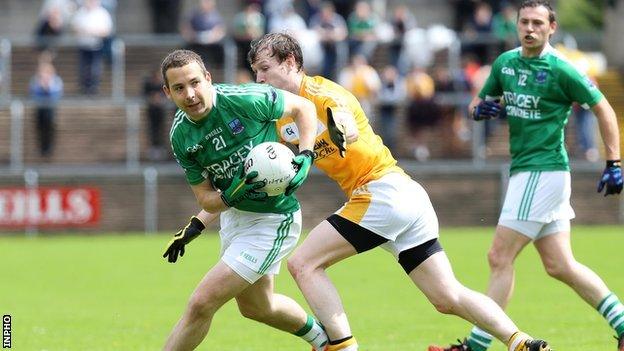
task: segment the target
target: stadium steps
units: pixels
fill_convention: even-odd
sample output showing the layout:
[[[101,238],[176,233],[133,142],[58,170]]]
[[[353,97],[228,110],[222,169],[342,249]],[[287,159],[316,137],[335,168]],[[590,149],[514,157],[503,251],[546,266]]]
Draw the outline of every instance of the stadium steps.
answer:
[[[57,108],[56,123],[56,130],[53,153],[51,157],[46,159],[39,156],[35,118],[35,107],[30,105],[26,106],[24,113],[23,138],[23,158],[26,165],[33,164],[48,163],[68,165],[91,165],[105,163],[115,163],[122,164],[126,162],[127,145],[126,140],[126,111],[123,105],[108,104],[104,101],[97,104],[86,104],[82,105],[73,103],[62,104]],[[10,113],[8,109],[0,109],[0,165],[8,165],[10,158]],[[139,153],[142,160],[146,159],[149,147],[147,132],[148,128],[145,108],[140,108],[139,140]],[[172,118],[164,120],[162,140],[166,150],[168,145],[166,136],[171,124]]]
[[[152,70],[159,69],[160,64],[165,55],[177,47],[169,45],[158,46],[150,45],[127,45],[126,49],[125,70],[125,94],[128,98],[142,96],[143,82]],[[12,67],[11,71],[12,77],[11,92],[14,97],[27,97],[29,81],[36,71],[38,54],[35,48],[29,46],[19,47],[15,46],[12,51]],[[80,96],[79,77],[79,54],[77,48],[68,47],[56,48],[54,63],[58,73],[64,81],[65,96]],[[103,72],[100,85],[100,91],[97,97],[111,97],[111,70],[109,64],[104,64]],[[217,82],[222,81],[224,74],[222,67],[211,69],[213,81]]]
[[[624,150],[624,127],[624,75],[616,70],[609,70],[605,73],[597,78],[598,84],[601,90],[612,106],[616,113],[618,119],[620,134],[620,149]]]

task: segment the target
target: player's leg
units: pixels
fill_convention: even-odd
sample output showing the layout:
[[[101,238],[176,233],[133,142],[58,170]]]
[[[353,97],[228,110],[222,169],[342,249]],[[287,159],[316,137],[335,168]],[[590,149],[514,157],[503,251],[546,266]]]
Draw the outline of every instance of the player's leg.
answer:
[[[455,277],[447,257],[443,251],[438,251],[427,258],[409,273],[410,278],[436,308],[440,312],[447,314],[454,314],[476,325],[490,333],[507,345],[514,343],[524,343],[533,339],[529,336],[519,332],[518,328],[513,322],[494,301],[482,294],[471,290],[462,285]],[[432,251],[425,246],[435,244],[425,243],[424,245],[411,249],[411,253],[405,253],[403,257],[410,256],[417,262],[421,258],[426,256],[426,251]],[[408,259],[404,259],[402,265],[406,271],[414,265],[407,264]]]
[[[268,325],[275,328],[295,335],[300,337],[312,345],[315,350],[322,350],[327,342],[327,336],[321,326],[313,317],[308,315],[300,305],[292,299],[284,295],[274,293],[274,282],[273,275],[265,275],[238,295],[236,299],[241,314],[246,317]]]
[[[331,343],[339,344],[352,338],[351,329],[338,292],[326,273],[325,269],[335,263],[357,253],[354,247],[327,221],[323,221],[313,229],[302,243],[288,260],[288,268],[315,315],[323,324]]]
[[[250,286],[248,282],[242,278],[222,261],[219,261],[204,277],[196,288],[192,295],[185,311],[182,317],[178,322],[169,336],[163,349],[166,350],[191,350],[197,347],[205,337],[209,329],[213,317],[217,310],[224,304]]]
[[[602,279],[588,267],[576,261],[572,251],[570,239],[569,221],[555,221],[544,228],[544,236],[535,241],[535,246],[549,275],[561,281],[569,286],[587,303],[598,310],[617,334],[618,338],[624,338],[624,306],[614,293],[610,291]],[[549,229],[557,232],[550,234]]]
[[[221,230],[222,240],[232,238],[223,254],[223,260],[242,277],[252,285],[236,297],[241,313],[247,317],[267,324],[281,330],[300,335],[319,350],[327,340],[326,335],[313,319],[309,319],[304,310],[293,300],[285,296],[274,294],[273,276],[279,273],[282,260],[291,253],[297,243],[301,228],[301,211],[284,214],[258,214],[249,212],[229,210],[227,214],[222,215],[222,222],[233,223],[235,236]]]
[[[526,245],[531,242],[531,238],[526,236],[515,230],[502,225],[497,225],[496,232],[492,244],[488,253],[488,260],[490,271],[490,277],[486,294],[504,309],[507,305],[513,292],[515,272],[514,269],[514,262],[517,256]]]

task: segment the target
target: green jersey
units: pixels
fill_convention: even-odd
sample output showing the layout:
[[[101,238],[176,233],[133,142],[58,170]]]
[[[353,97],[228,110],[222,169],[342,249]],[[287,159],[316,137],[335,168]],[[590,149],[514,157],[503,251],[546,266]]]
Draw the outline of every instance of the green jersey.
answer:
[[[569,160],[564,144],[564,128],[567,123],[573,101],[579,103],[582,107],[587,109],[594,106],[603,98],[602,94],[587,77],[575,68],[553,48],[549,44],[539,57],[530,58],[522,57],[520,47],[501,54],[493,63],[491,72],[484,86],[479,94],[480,98],[487,100],[503,98],[508,120],[510,137],[511,173],[523,171],[540,171],[569,170]]]
[[[278,140],[275,120],[281,117],[284,111],[284,97],[282,92],[268,85],[260,84],[230,85],[226,84],[214,84],[213,108],[201,121],[193,121],[181,110],[177,110],[170,134],[171,143],[175,158],[184,170],[189,184],[196,185],[208,179],[214,188],[223,191],[230,185],[233,177],[251,149],[262,142]],[[243,200],[234,207],[246,211],[262,213],[289,213],[299,209],[299,203],[294,196],[281,195],[270,197],[263,201]]]

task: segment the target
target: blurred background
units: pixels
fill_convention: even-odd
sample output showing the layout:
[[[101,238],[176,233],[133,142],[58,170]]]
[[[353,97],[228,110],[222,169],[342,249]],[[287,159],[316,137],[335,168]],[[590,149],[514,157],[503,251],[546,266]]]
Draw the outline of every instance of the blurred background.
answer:
[[[175,48],[191,48],[202,55],[215,82],[240,83],[254,80],[245,58],[250,42],[267,32],[288,31],[302,42],[306,72],[311,75],[322,75],[343,84],[359,98],[374,128],[407,172],[427,188],[442,226],[478,225],[495,226],[508,176],[508,134],[505,118],[476,124],[467,117],[467,105],[483,84],[495,56],[518,45],[515,27],[518,1],[433,0],[297,0],[43,0],[0,0],[0,233],[37,233],[172,232],[199,210],[181,169],[172,158],[168,138],[174,107],[163,95],[159,65],[164,56]],[[624,0],[553,0],[560,28],[551,42],[598,85],[617,112],[621,132],[624,125]],[[602,144],[594,115],[575,106],[565,133],[573,170],[572,204],[577,214],[576,224],[624,224],[624,196],[604,198],[594,190],[604,164]],[[346,200],[335,184],[315,171],[298,194],[303,207],[304,227],[310,228]]]

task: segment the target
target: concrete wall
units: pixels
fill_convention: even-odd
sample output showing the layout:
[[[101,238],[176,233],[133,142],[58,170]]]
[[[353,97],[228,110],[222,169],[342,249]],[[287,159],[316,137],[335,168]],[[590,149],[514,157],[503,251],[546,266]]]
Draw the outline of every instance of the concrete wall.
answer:
[[[496,172],[471,173],[455,172],[417,174],[413,176],[427,189],[438,216],[443,233],[444,227],[462,225],[483,226],[492,231],[496,224],[501,204],[502,191],[500,174]],[[119,232],[144,230],[144,191],[143,178],[141,174],[121,176],[95,175],[90,176],[53,176],[39,175],[39,186],[95,186],[101,190],[101,222],[94,228],[72,230],[78,232]],[[610,196],[606,198],[595,192],[597,172],[573,172],[573,190],[572,203],[577,215],[574,224],[618,224],[618,217],[621,210],[620,198]],[[185,182],[182,174],[159,175],[158,182],[158,230],[172,232],[186,223],[189,217],[198,211],[193,194]],[[309,179],[297,193],[302,205],[304,217],[304,227],[310,229],[342,205],[346,199],[333,181],[320,174],[312,174]],[[0,188],[24,186],[22,176],[0,176]],[[0,233],[7,233],[6,229],[0,228]],[[55,231],[67,232],[66,228]]]

